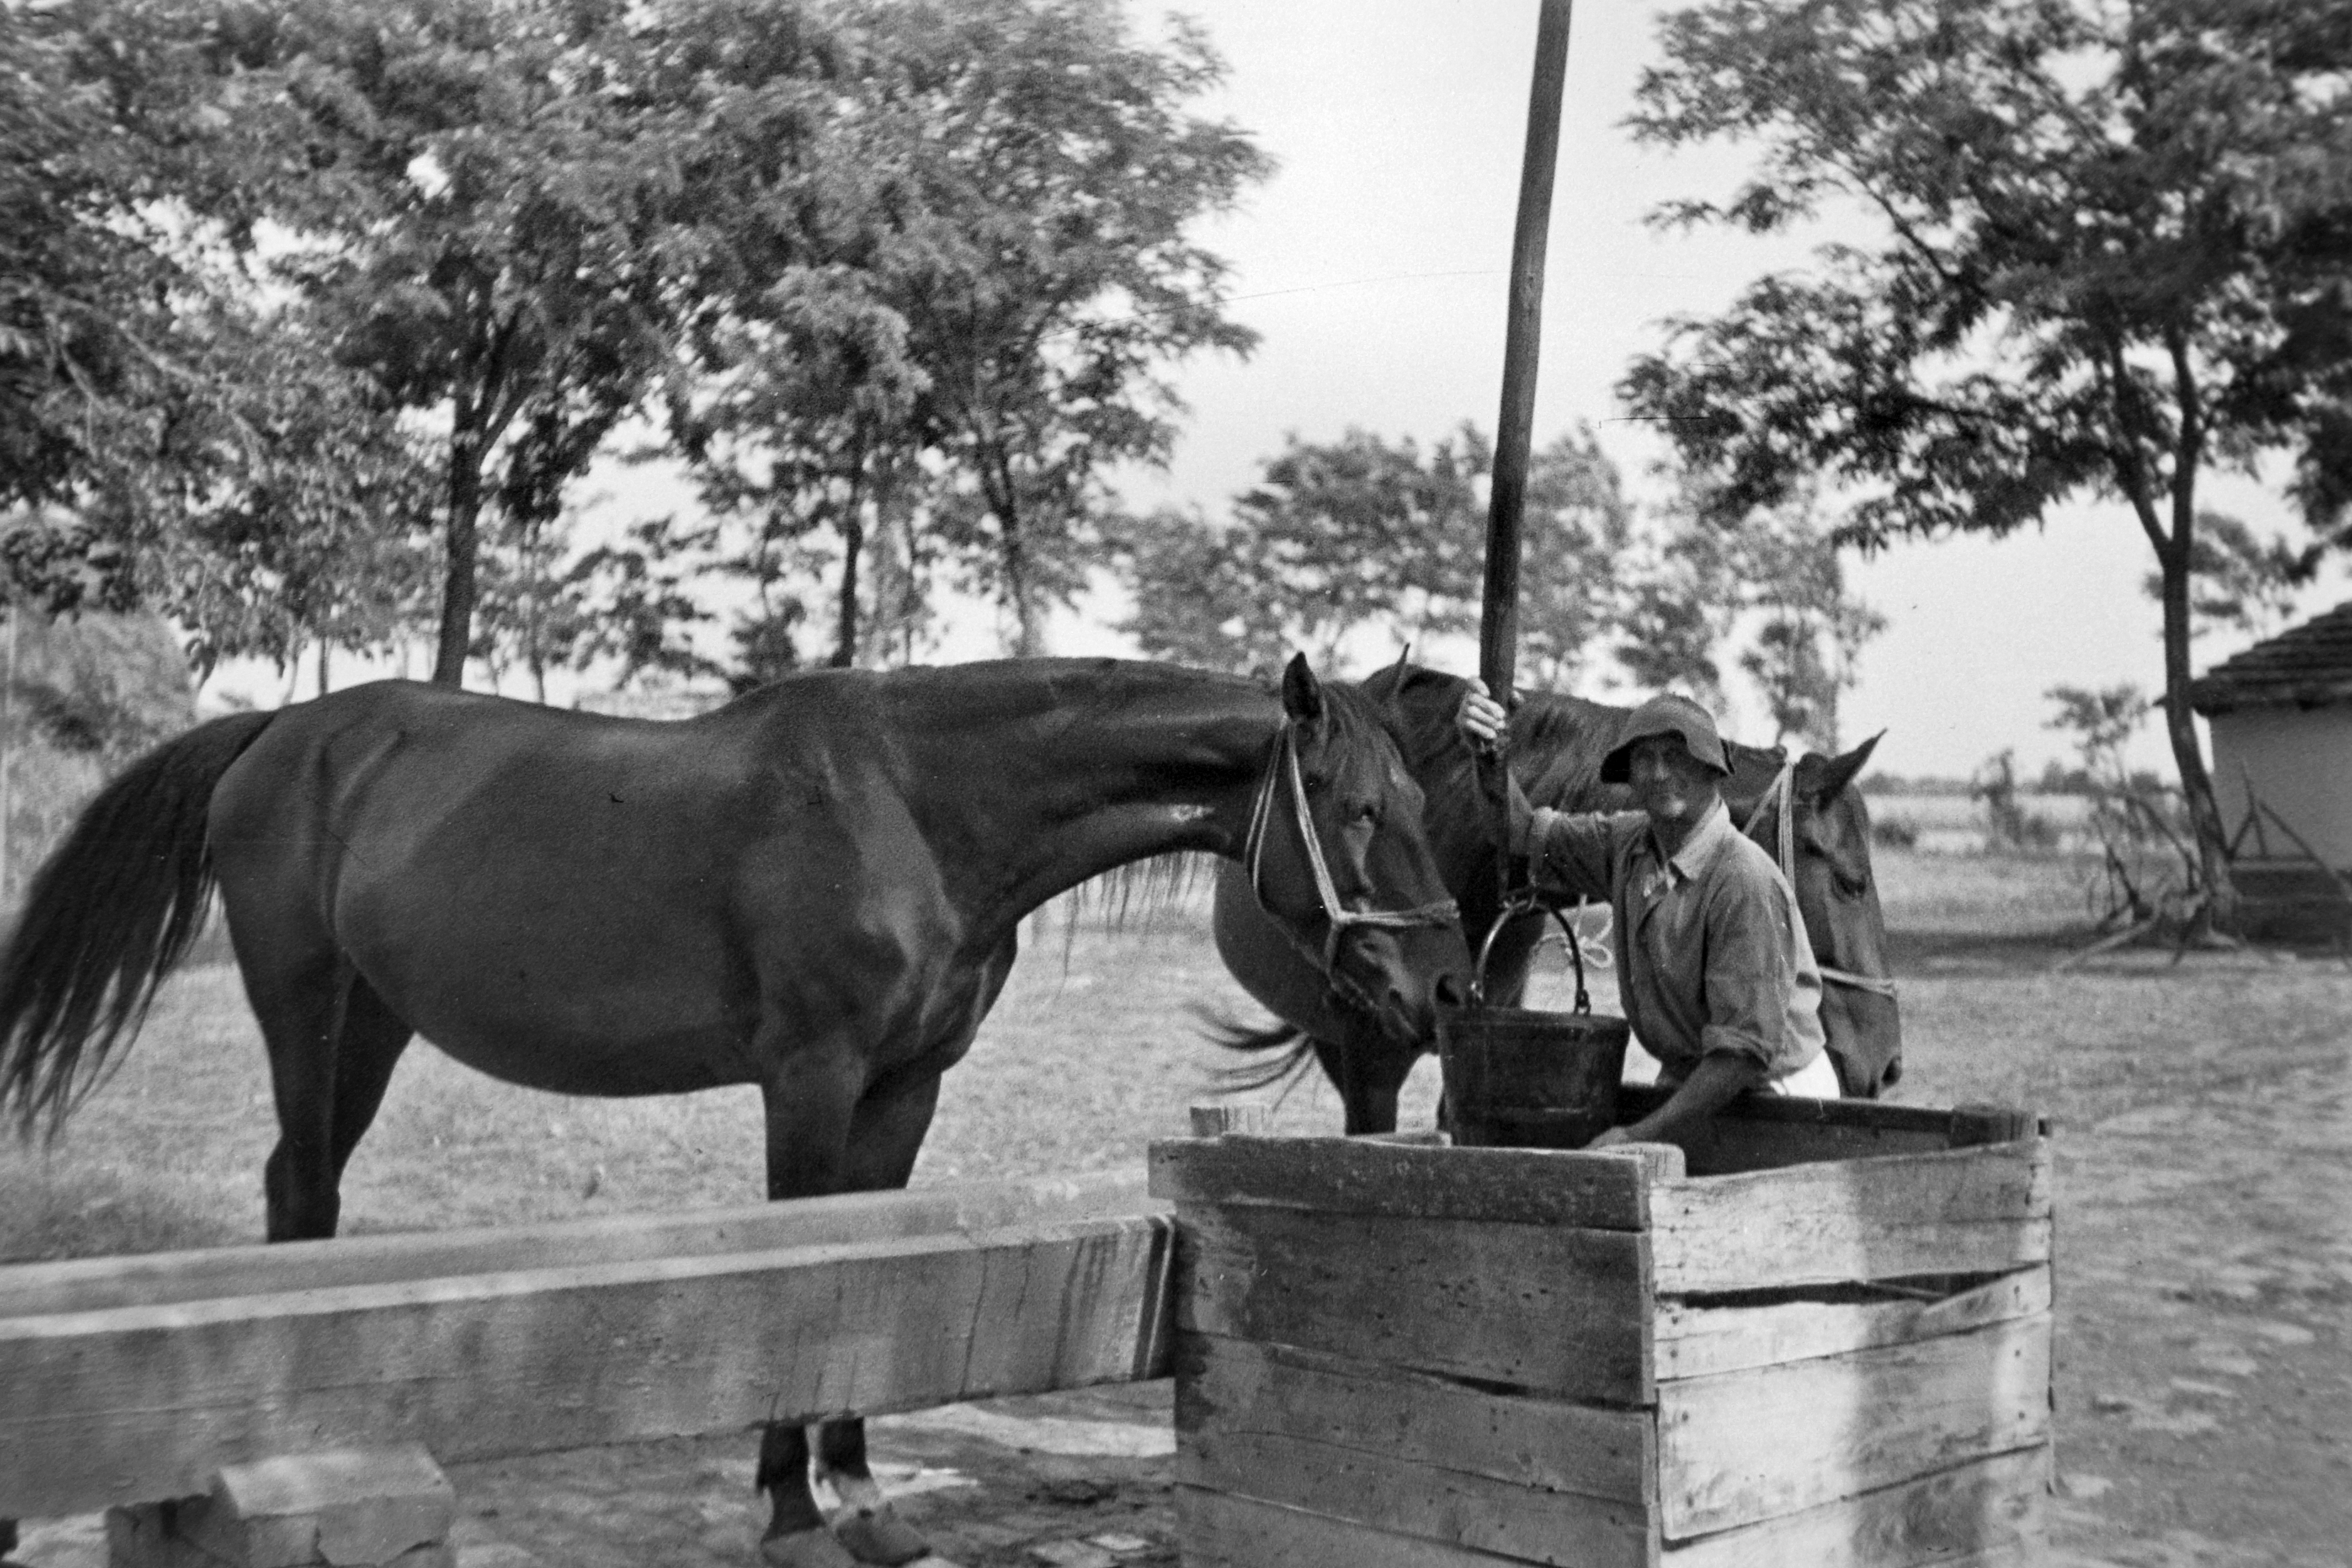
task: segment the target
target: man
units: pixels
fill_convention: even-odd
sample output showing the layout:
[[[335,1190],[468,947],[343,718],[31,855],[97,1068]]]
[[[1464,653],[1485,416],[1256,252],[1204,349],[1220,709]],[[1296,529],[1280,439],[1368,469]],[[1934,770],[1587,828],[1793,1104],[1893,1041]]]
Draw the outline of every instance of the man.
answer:
[[[1572,814],[1529,807],[1516,783],[1509,784],[1512,852],[1528,856],[1538,892],[1607,899],[1613,909],[1621,1001],[1637,1039],[1662,1064],[1660,1082],[1675,1090],[1665,1104],[1636,1124],[1603,1133],[1589,1148],[1632,1141],[1684,1141],[1736,1096],[1752,1090],[1832,1099],[1840,1091],[1819,1018],[1820,977],[1794,894],[1769,855],[1735,829],[1720,796],[1720,781],[1730,770],[1711,716],[1688,698],[1666,695],[1638,707],[1600,771],[1601,781],[1629,784],[1638,812]],[[1507,729],[1503,710],[1475,680],[1457,713],[1457,725],[1475,747],[1498,745]]]

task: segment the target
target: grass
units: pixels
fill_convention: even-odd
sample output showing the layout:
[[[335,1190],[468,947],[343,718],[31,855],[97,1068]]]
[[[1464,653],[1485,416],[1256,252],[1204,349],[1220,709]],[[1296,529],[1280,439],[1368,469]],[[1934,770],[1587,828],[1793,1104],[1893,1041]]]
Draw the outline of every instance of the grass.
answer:
[[[1217,1071],[1234,1061],[1201,1040],[1195,1008],[1260,1017],[1216,959],[1200,897],[1125,932],[1049,914],[1033,924],[1026,953],[969,1059],[947,1076],[940,1111],[915,1176],[917,1185],[1135,1165],[1151,1138],[1182,1134],[1187,1105],[1218,1092]],[[419,1045],[411,1050],[343,1184],[346,1232],[513,1223],[605,1212],[749,1201],[761,1196],[759,1095],[748,1086],[675,1098],[605,1101],[562,1097],[499,1083]],[[52,1146],[0,1145],[0,1260],[138,1250],[258,1238],[261,1165],[276,1134],[264,1055],[233,968],[218,963],[194,967],[168,985],[142,1038]],[[2210,980],[2211,967],[2047,977],[2038,971],[2083,939],[2078,862],[1882,852],[1881,883],[1903,984],[1908,1070],[1900,1097],[1924,1101],[2063,1098],[2061,1042],[2095,1037],[2145,1006],[2150,1030],[2167,1014],[2227,1030],[2245,1015]],[[1337,1130],[1338,1099],[1317,1073],[1293,1087],[1277,1113],[1286,1130]],[[1424,1061],[1406,1092],[1406,1123],[1429,1121],[1436,1092],[1434,1063]],[[1565,971],[1554,956],[1538,1004],[1564,1006]]]

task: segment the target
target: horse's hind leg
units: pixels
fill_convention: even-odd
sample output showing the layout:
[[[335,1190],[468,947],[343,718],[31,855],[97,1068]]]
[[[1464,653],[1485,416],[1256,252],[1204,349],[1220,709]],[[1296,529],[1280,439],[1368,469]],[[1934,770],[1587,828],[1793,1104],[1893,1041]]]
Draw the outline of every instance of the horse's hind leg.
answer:
[[[393,1071],[412,1033],[347,961],[329,949],[293,962],[246,967],[247,989],[268,1048],[281,1136],[264,1167],[268,1239],[273,1241],[325,1238],[335,1234],[340,1215],[340,1180],[350,1155],[380,1106]]]

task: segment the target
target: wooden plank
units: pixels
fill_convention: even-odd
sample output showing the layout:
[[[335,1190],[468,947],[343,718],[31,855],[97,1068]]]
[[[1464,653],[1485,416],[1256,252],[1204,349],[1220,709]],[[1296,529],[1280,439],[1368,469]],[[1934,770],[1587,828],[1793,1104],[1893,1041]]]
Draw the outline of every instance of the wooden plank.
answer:
[[[1666,1538],[1678,1540],[1759,1522],[1949,1469],[1963,1462],[2046,1443],[2050,1428],[2051,1318],[2045,1312],[1955,1334],[1839,1355],[1663,1384],[1659,1387],[1658,1429],[1661,1523]]]
[[[1179,1539],[1185,1568],[1501,1568],[1521,1560],[1392,1532],[1245,1498],[1181,1485],[1175,1490]],[[1586,1568],[1576,1541],[1559,1541],[1543,1562],[1567,1568]]]
[[[1021,1224],[1161,1211],[1134,1171],[1119,1171],[549,1223],[233,1247],[0,1267],[0,1318],[452,1276],[777,1249],[996,1229]]]
[[[0,1321],[0,1517],[61,1515],[202,1491],[218,1465],[315,1447],[417,1441],[448,1462],[923,1406],[1162,1375],[1168,1221],[1141,1216],[845,1246],[462,1276]]]
[[[1542,1563],[1570,1561],[1594,1568],[1646,1568],[1653,1544],[1643,1505],[1521,1486],[1360,1449],[1260,1433],[1219,1432],[1180,1444],[1176,1479],[1188,1486],[1302,1510],[1327,1521],[1341,1521],[1446,1546],[1486,1552],[1514,1561]],[[1570,1542],[1574,1556],[1560,1554]]]
[[[1649,1342],[1653,1315],[1646,1233],[1316,1213],[1263,1205],[1179,1206],[1177,1324],[1181,1330],[1294,1345],[1360,1360],[1620,1404],[1643,1404],[1651,1397]]]
[[[1527,1489],[1645,1505],[1654,1472],[1654,1422],[1650,1412],[1497,1393],[1441,1378],[1280,1345],[1265,1345],[1207,1335],[1186,1334],[1177,1347],[1175,1420],[1179,1440],[1213,1458],[1229,1437],[1265,1437],[1436,1467]],[[1295,1501],[1243,1483],[1234,1489],[1270,1500]]]
[[[2051,1171],[2047,1144],[2037,1140],[1888,1158],[1814,1165],[1657,1184],[1650,1193],[1656,1288],[1662,1296],[1724,1292],[1935,1274],[2001,1272],[2050,1259]]]
[[[1975,1461],[1947,1471],[1769,1521],[1667,1546],[1662,1560],[1666,1568],[1752,1568],[1785,1564],[1821,1568],[1945,1568],[1948,1564],[2039,1561],[2052,1460],[2047,1445]]]
[[[1406,1145],[1347,1138],[1163,1140],[1150,1146],[1150,1195],[1181,1203],[1268,1204],[1334,1213],[1490,1221],[1636,1231],[1648,1223],[1641,1161],[1604,1153]]]
[[[2016,1271],[1937,1300],[1885,1296],[1866,1300],[1801,1301],[1753,1306],[1717,1306],[1668,1298],[1659,1305],[1655,1335],[1656,1375],[1661,1382],[1789,1363],[1960,1332],[2051,1310],[2051,1270],[2045,1265]]]

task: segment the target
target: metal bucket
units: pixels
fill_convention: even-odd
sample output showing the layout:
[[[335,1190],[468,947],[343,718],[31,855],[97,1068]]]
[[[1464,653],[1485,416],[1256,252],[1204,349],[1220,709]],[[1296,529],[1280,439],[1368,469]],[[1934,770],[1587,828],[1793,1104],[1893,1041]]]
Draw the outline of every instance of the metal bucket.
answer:
[[[1565,932],[1577,973],[1575,1011],[1567,1013],[1485,1006],[1485,970],[1493,942],[1506,922],[1529,910],[1523,906],[1505,909],[1480,946],[1471,1007],[1440,1010],[1437,1037],[1452,1135],[1456,1145],[1579,1149],[1612,1124],[1631,1028],[1624,1019],[1591,1014],[1580,937],[1559,910],[1549,910]]]

